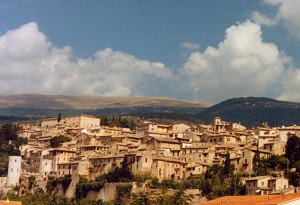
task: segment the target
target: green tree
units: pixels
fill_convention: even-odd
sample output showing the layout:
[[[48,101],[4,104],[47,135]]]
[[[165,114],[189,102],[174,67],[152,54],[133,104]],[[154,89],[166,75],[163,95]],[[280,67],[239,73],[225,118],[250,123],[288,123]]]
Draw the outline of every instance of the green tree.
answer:
[[[291,135],[288,139],[286,147],[286,156],[288,159],[290,163],[290,167],[294,167],[295,163],[300,160],[300,138],[295,135]]]
[[[32,176],[28,177],[29,189],[31,189],[36,179],[35,176],[31,175]]]
[[[175,192],[175,193],[171,198],[171,204],[176,205],[188,205],[190,204],[192,200],[192,196],[185,193],[186,192],[182,189],[180,189]]]
[[[102,125],[107,126],[108,126],[108,118],[109,117],[106,116],[102,117],[101,122]]]
[[[115,167],[115,169],[107,174],[106,177],[107,181],[110,182],[121,182],[132,181],[133,177],[132,173],[129,167],[129,164],[126,157],[122,161],[120,169],[119,167]]]
[[[71,138],[70,138],[66,136],[60,135],[61,136],[57,136],[50,139],[50,146],[53,148],[59,147],[59,146],[61,143],[71,141]]]
[[[64,190],[66,191],[70,184],[72,180],[71,175],[65,175],[61,180],[62,185]]]
[[[233,175],[234,169],[233,171],[233,166],[231,165],[230,158],[230,154],[227,152],[224,164],[223,173],[221,174],[225,177],[229,177]]]
[[[12,123],[6,123],[4,124],[3,124],[0,130],[0,136],[2,143],[3,141],[16,140],[17,138],[17,134],[18,126]]]
[[[58,124],[61,120],[61,113],[59,113],[57,119]]]

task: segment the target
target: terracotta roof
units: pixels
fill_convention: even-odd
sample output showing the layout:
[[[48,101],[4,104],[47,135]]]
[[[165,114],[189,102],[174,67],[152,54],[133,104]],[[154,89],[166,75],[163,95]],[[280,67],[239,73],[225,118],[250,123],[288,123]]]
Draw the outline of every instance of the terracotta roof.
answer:
[[[293,194],[273,195],[263,195],[243,196],[226,196],[202,203],[199,203],[199,205],[209,204],[210,205],[230,204],[231,205],[279,205],[284,204],[287,202],[298,200],[299,200],[300,203],[300,193],[293,193]]]
[[[22,202],[20,201],[14,201],[4,200],[0,200],[0,205],[22,205]]]
[[[178,141],[178,140],[170,138],[165,137],[151,136],[151,139],[147,142],[153,141],[151,140],[156,140],[161,142],[165,142],[172,143],[180,144],[182,143]]]

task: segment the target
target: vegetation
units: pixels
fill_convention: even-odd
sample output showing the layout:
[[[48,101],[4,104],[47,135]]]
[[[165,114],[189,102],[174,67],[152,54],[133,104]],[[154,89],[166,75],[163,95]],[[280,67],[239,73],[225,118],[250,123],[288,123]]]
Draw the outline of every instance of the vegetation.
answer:
[[[82,176],[76,186],[76,199],[81,199],[86,197],[89,191],[99,191],[103,186],[105,182],[103,181],[95,181],[97,182],[91,181],[89,181],[85,178],[83,177]]]
[[[274,99],[254,97],[243,97],[239,98],[235,98],[227,100],[208,108],[203,111],[198,113],[198,117],[202,118],[210,122],[215,116],[219,116],[222,118],[232,122],[239,122],[243,125],[248,127],[261,126],[263,122],[268,122],[269,125],[274,126],[291,125],[296,124],[300,124],[300,103],[274,100]]]
[[[66,191],[70,184],[72,180],[71,175],[66,175],[59,181],[61,181],[63,189],[65,190],[63,191]]]
[[[57,121],[59,124],[62,118],[61,115],[61,113],[59,113],[57,119]]]
[[[57,136],[50,139],[50,146],[53,148],[59,147],[59,146],[61,143],[71,141],[71,138],[70,138],[66,136],[60,135],[61,136]]]
[[[192,178],[184,181],[164,180],[159,183],[157,179],[154,178],[152,181],[151,186],[162,189],[173,189],[177,190],[194,189],[199,189],[203,191],[207,198],[212,199],[222,196],[227,195],[240,195],[245,194],[245,187],[241,183],[241,175],[233,175],[233,170],[231,164],[229,167],[225,162],[224,166],[216,165],[212,165],[205,173],[205,174],[197,178]]]
[[[117,197],[115,203],[115,205],[123,205],[128,204],[130,196],[131,196],[131,193],[132,185],[118,185],[117,188]]]
[[[105,203],[100,200],[98,201],[91,201],[84,199],[76,200],[64,199],[53,194],[38,192],[34,194],[25,195],[20,197],[14,194],[14,192],[9,192],[7,196],[3,199],[10,198],[8,199],[14,201],[16,200],[21,201],[23,205],[110,205],[107,203]]]
[[[149,192],[143,192],[137,195],[132,195],[129,204],[132,205],[187,205],[191,203],[192,196],[185,193],[183,189],[179,189],[174,192],[176,193],[167,193],[167,190],[165,189],[164,188],[162,192],[153,192],[155,191]]]
[[[121,167],[115,167],[115,169],[111,172],[108,173],[105,177],[108,182],[127,182],[132,181],[133,177],[133,176],[130,169],[129,170],[129,165],[127,160],[126,157],[125,157],[121,164]]]
[[[11,156],[20,156],[20,150],[18,149],[22,144],[26,144],[27,143],[27,139],[26,138],[18,137],[17,134],[18,127],[16,124],[10,123],[4,123],[0,128],[0,176],[5,176],[7,175],[8,161],[8,157]]]
[[[138,119],[136,117],[132,117],[126,116],[128,117],[117,116],[111,115],[113,116],[102,116],[100,117],[101,121],[101,125],[113,127],[119,127],[126,128],[135,129]]]
[[[300,138],[294,135],[293,135],[288,138],[288,139],[286,147],[286,156],[290,163],[289,165],[290,167],[294,167],[296,164],[296,163],[300,161]]]
[[[36,178],[36,177],[32,175],[28,178],[29,188],[30,190],[35,182]]]

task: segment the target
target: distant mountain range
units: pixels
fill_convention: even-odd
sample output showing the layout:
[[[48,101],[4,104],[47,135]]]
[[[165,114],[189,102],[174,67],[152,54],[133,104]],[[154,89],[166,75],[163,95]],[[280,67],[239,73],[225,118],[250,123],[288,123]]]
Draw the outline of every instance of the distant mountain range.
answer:
[[[92,96],[49,95],[29,94],[24,94],[20,95],[4,95],[0,96],[0,120],[21,120],[39,117],[55,116],[59,113],[66,115],[70,115],[83,113],[97,115],[131,115],[140,116],[144,118],[170,119],[193,123],[198,123],[203,122],[209,123],[216,116],[220,116],[223,120],[231,122],[238,122],[249,127],[254,126],[261,126],[263,122],[267,122],[271,126],[275,126],[300,124],[300,103],[281,101],[267,98],[255,97],[234,98],[222,102],[213,106],[205,103],[190,101],[186,101],[162,97],[114,97]]]
[[[48,116],[56,116],[60,113],[65,116],[68,115],[76,115],[82,113],[96,115],[128,115],[141,116],[147,119],[160,118],[175,120],[182,120],[187,123],[188,121],[195,123],[202,122],[197,119],[195,114],[208,107],[211,105],[205,103],[190,101],[186,101],[163,97],[114,97],[92,96],[58,95],[20,94],[22,95],[0,95],[0,120],[5,121],[17,120],[18,119],[23,120]]]
[[[213,117],[218,116],[222,117],[225,120],[231,122],[239,122],[247,126],[262,126],[262,122],[267,122],[269,126],[273,126],[274,127],[278,126],[300,124],[300,103],[291,102],[274,100],[274,99],[258,97],[245,97],[241,98],[235,98],[224,101],[200,112],[198,116],[210,121]]]
[[[179,100],[165,97],[108,97],[100,96],[78,95],[50,95],[28,94],[23,94],[19,95],[0,95],[0,108],[21,108],[44,109],[98,109],[109,108],[150,107],[180,107],[187,108],[191,107],[206,108],[210,106],[209,104],[199,102]]]

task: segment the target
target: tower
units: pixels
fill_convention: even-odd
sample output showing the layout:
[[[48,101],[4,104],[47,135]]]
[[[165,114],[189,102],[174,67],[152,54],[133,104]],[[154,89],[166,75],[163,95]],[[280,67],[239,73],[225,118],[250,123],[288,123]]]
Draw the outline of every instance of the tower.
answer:
[[[6,185],[8,186],[6,187],[13,187],[19,185],[19,181],[21,173],[21,156],[9,156],[8,172]]]

